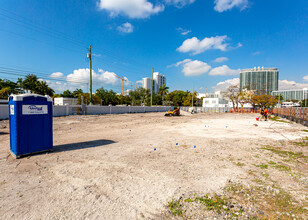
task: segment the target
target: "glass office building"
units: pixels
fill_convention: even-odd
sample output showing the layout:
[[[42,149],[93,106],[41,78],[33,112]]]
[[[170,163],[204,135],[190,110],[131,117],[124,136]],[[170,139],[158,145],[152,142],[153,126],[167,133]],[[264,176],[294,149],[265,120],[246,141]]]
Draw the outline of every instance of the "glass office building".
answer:
[[[306,88],[304,89],[292,90],[288,90],[274,91],[273,90],[272,95],[276,96],[277,95],[281,95],[282,97],[282,101],[288,101],[295,100],[300,101],[306,99],[308,99],[308,89]]]
[[[258,67],[260,68],[247,69],[241,70],[240,77],[240,90],[242,90],[246,88],[249,90],[255,90],[261,94],[271,94],[273,90],[274,91],[278,91],[278,84],[279,72],[277,68],[263,68]]]

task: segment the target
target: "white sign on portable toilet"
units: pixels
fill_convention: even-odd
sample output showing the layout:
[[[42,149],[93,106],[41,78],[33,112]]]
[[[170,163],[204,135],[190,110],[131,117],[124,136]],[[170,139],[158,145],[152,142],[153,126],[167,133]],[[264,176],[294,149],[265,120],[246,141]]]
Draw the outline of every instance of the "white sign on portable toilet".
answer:
[[[14,115],[14,105],[10,105],[10,114],[13,115]]]
[[[22,114],[24,115],[41,114],[48,114],[48,109],[47,105],[23,105],[22,108]]]

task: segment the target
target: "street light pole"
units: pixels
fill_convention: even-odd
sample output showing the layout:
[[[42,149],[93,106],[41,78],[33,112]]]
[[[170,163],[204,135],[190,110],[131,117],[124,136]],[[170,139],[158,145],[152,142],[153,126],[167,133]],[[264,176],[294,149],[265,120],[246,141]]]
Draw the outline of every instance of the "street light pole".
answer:
[[[151,87],[151,105],[152,107],[153,97],[153,78],[154,68],[152,68],[152,74]]]
[[[89,53],[88,51],[88,56],[90,64],[90,105],[92,105],[92,56],[91,52],[92,46],[91,44],[88,49]]]

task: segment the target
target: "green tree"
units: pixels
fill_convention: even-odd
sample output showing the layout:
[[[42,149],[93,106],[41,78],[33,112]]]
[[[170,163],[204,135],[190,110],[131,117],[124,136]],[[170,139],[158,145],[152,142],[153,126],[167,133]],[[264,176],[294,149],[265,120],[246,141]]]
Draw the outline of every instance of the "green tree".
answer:
[[[184,101],[185,98],[186,100],[186,96],[190,93],[187,91],[185,92],[180,90],[177,90],[173,91],[167,94],[165,98],[168,101],[172,101],[174,105],[182,106]]]
[[[109,90],[109,91],[104,89],[102,86],[101,88],[96,90],[96,96],[100,98],[102,100],[102,104],[104,105],[108,105],[110,104],[115,105],[119,103],[119,99],[116,94],[113,90]]]
[[[138,90],[131,91],[130,94],[132,101],[132,105],[138,105],[136,106],[145,105],[149,106],[150,104],[150,100],[151,94],[150,96],[150,91],[149,89],[145,89],[141,87],[140,87],[136,89]],[[153,101],[155,96],[153,93]]]
[[[194,106],[197,100],[196,95],[197,97],[197,93],[195,92],[194,91],[193,96],[192,93],[187,91],[187,93],[186,97],[183,98],[183,105],[186,106],[191,106],[192,104],[192,96],[194,97]]]
[[[90,103],[90,93],[83,93],[79,94],[77,102],[77,104],[84,104],[89,105]],[[101,104],[101,100],[98,96],[94,94],[93,96],[92,94],[92,101],[93,105],[99,105]],[[83,96],[83,103],[81,103],[82,99]]]
[[[265,108],[270,108],[275,106],[278,102],[278,101],[277,97],[269,95],[264,95],[265,94],[261,95],[257,95],[253,98],[256,100],[256,104],[260,107]]]
[[[169,91],[168,92],[169,89],[170,88],[165,86],[167,85],[163,84],[159,89],[159,93],[157,94],[160,94],[162,98],[162,102],[163,101],[165,96]]]
[[[45,95],[54,96],[52,95],[56,92],[51,88],[49,87],[46,81],[37,81],[36,84],[36,88],[34,92],[38,94]]]
[[[3,99],[7,99],[10,95],[11,93],[12,95],[12,89],[10,87],[7,87],[0,89],[0,98]]]
[[[28,74],[22,82],[22,88],[25,90],[27,90],[31,92],[32,93],[36,93],[37,89],[37,85],[38,79],[36,75],[32,74]]]
[[[79,94],[83,93],[83,90],[81,89],[75,89],[72,94],[73,94],[74,99],[75,98],[78,98]]]
[[[118,100],[118,104],[125,105],[131,105],[132,101],[132,98],[129,96],[125,96],[119,95],[117,96]]]
[[[16,94],[21,93],[21,89],[19,88],[17,83],[10,81],[11,80],[0,79],[0,98],[4,99],[8,98],[11,94]]]
[[[61,95],[62,97],[73,98],[74,98],[74,94],[69,90],[65,90]]]

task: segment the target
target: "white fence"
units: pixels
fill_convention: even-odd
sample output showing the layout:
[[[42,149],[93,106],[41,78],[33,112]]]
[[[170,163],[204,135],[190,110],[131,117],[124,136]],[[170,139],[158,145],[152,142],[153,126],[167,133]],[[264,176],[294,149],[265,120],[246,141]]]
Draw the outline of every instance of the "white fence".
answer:
[[[229,111],[234,109],[233,108],[225,107],[194,107],[194,108],[198,113],[202,112],[207,113],[222,113],[231,112]],[[181,107],[181,110],[185,111],[189,111],[193,108],[191,107]]]
[[[151,107],[145,106],[147,107],[141,106],[86,106],[84,110],[83,109],[81,105],[73,105],[63,106],[55,105],[57,106],[53,106],[53,116],[64,116],[82,114],[84,113],[88,115],[110,114],[115,114],[136,113],[157,112],[165,112],[171,109],[172,107],[165,106]],[[0,105],[0,119],[8,119],[9,113],[8,109],[8,105]]]

